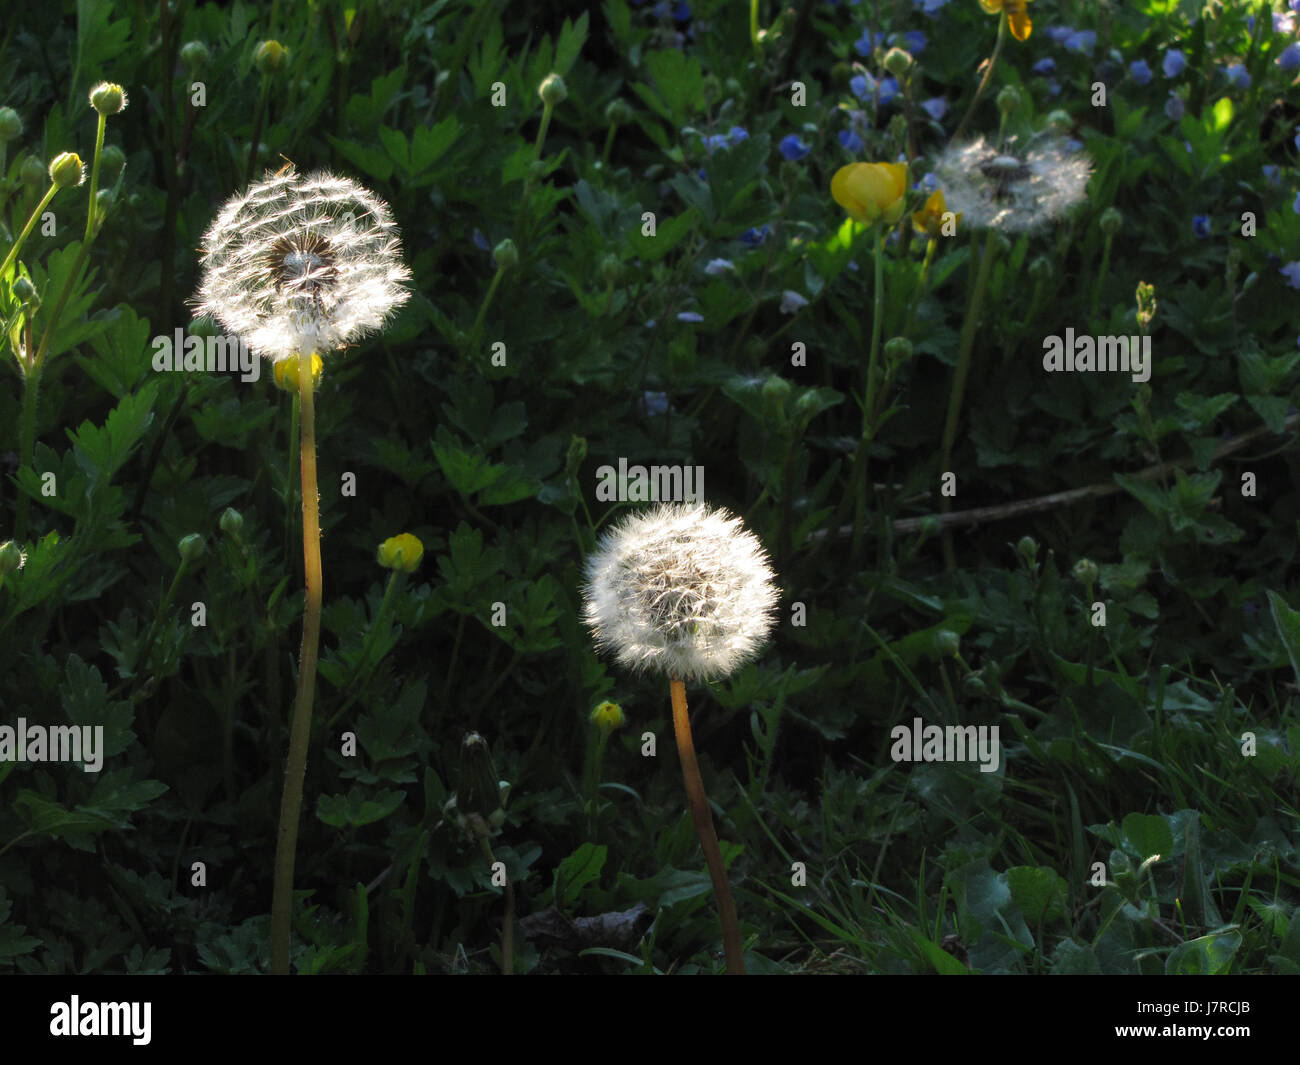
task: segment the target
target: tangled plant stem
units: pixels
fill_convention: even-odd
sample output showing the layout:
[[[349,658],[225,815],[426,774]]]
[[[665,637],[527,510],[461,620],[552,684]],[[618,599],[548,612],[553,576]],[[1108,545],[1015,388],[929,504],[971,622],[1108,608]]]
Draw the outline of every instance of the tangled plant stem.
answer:
[[[320,547],[319,503],[315,445],[312,352],[305,349],[299,353],[298,391],[301,414],[301,458],[303,541],[306,591],[297,693],[291,725],[290,743],[283,788],[274,877],[271,929],[271,972],[278,975],[289,973],[293,899],[293,876],[312,710],[320,628],[323,582]]]
[[[670,687],[675,735],[685,781],[685,785],[697,836],[704,852],[719,910],[728,974],[743,975],[746,971],[736,912],[695,753],[689,719],[684,682],[671,678]]]

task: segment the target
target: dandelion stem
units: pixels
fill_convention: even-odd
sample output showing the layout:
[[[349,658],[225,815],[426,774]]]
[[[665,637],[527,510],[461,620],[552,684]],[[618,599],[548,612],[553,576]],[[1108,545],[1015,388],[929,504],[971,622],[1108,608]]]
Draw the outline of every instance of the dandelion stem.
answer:
[[[323,581],[320,545],[319,504],[317,480],[312,363],[313,352],[304,349],[299,354],[298,387],[301,411],[301,465],[304,561],[306,590],[297,695],[294,706],[281,806],[274,879],[271,924],[271,972],[278,975],[289,973],[295,855],[309,739],[320,628]]]
[[[952,144],[957,142],[969,123],[976,107],[990,80],[1004,43],[1008,21],[1008,17],[1005,11],[1001,15],[995,47],[988,62],[983,76],[963,118],[951,140]]]
[[[684,682],[677,679],[669,679],[675,734],[689,802],[697,836],[704,852],[719,909],[728,973],[744,975],[746,971],[736,912],[695,753],[689,719]]]
[[[975,332],[996,246],[997,231],[989,229],[961,335],[958,362],[950,395],[942,442],[942,471],[950,471],[952,450],[956,435],[966,381],[970,367]],[[944,528],[944,545],[945,565],[950,569],[955,567],[955,557],[953,553],[951,530]],[[949,495],[941,496],[941,510],[946,513],[951,507]]]

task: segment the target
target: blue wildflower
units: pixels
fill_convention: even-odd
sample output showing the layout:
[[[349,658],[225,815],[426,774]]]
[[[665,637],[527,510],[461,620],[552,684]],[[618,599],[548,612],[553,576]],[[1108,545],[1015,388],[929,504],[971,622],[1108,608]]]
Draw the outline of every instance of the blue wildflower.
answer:
[[[476,247],[485,252],[491,251],[491,246],[479,229],[475,228],[472,234],[472,241]]]
[[[922,53],[925,49],[927,45],[927,38],[923,32],[916,30],[911,30],[902,34],[902,38],[905,48],[914,56]]]
[[[771,234],[772,230],[770,224],[766,224],[757,228],[751,228],[741,235],[741,241],[751,247],[756,247],[764,244]]]
[[[921,109],[927,113],[934,121],[938,122],[942,120],[945,116],[949,106],[944,98],[940,97],[936,97],[926,100],[920,104]]]
[[[1051,57],[1046,57],[1033,64],[1032,68],[1032,72],[1036,74],[1045,76],[1054,73],[1055,69],[1055,62]]]
[[[1275,186],[1280,185],[1281,181],[1280,174],[1280,168],[1275,165],[1263,165],[1261,169],[1262,174],[1270,184]]]
[[[1282,267],[1280,271],[1286,277],[1291,288],[1300,289],[1300,261],[1293,261]]]
[[[1300,215],[1300,193],[1297,193],[1296,199],[1293,204],[1293,212]]]
[[[804,144],[797,134],[789,134],[779,142],[778,149],[785,160],[797,161],[808,155],[811,149],[808,145]]]
[[[1208,215],[1195,215],[1192,221],[1194,235],[1199,239],[1207,239],[1210,235],[1210,219]]]
[[[692,16],[692,12],[690,7],[686,0],[679,0],[673,5],[672,14],[675,21],[680,23],[684,23],[691,20]]]
[[[1171,92],[1163,110],[1168,118],[1176,122],[1181,120],[1184,114],[1185,109],[1183,101],[1177,94]]]
[[[1281,69],[1288,71],[1294,70],[1300,66],[1300,43],[1292,42],[1278,57],[1277,62]]]
[[[1091,55],[1095,47],[1097,34],[1093,30],[1083,30],[1071,34],[1063,43],[1065,48],[1069,51]]]
[[[734,271],[734,264],[729,260],[720,258],[711,260],[704,266],[704,271],[707,276],[714,277],[719,276],[729,271]]]
[[[1152,79],[1152,72],[1145,60],[1138,59],[1131,63],[1129,67],[1129,71],[1130,75],[1137,84],[1141,86],[1147,85]]]
[[[1074,27],[1064,26],[1056,26],[1048,28],[1045,32],[1046,34],[1054,43],[1062,44],[1075,33]]]
[[[748,132],[742,127],[738,126],[733,126],[728,132],[726,139],[728,145],[733,147],[749,138]]]
[[[697,312],[691,311],[683,311],[676,315],[677,320],[689,323],[698,323],[704,321],[704,317]]]
[[[889,103],[899,92],[899,86],[896,78],[890,76],[882,79],[879,84],[879,103],[882,107]]]
[[[1167,78],[1173,78],[1179,75],[1185,68],[1186,60],[1182,50],[1171,49],[1166,52],[1162,62],[1162,70]]]
[[[860,100],[865,100],[873,94],[874,90],[874,81],[866,75],[856,75],[851,78],[849,83],[850,91]]]
[[[847,129],[839,132],[838,137],[840,143],[846,150],[855,155],[861,153],[865,147],[865,143],[855,130]]]
[[[1226,68],[1225,74],[1229,82],[1233,87],[1241,89],[1248,89],[1251,84],[1251,79],[1249,74],[1242,63],[1235,63]]]
[[[791,314],[795,313],[800,309],[808,305],[808,300],[799,293],[793,290],[784,290],[782,294],[782,298],[780,306],[780,312],[784,314]]]

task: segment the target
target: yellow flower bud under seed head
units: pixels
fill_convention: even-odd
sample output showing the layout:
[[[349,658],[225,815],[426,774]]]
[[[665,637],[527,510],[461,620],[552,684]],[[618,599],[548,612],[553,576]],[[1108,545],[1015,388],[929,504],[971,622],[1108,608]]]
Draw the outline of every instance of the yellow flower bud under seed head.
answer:
[[[93,88],[89,95],[90,104],[101,116],[108,116],[116,114],[124,110],[128,102],[127,94],[120,84],[103,82]]]
[[[299,383],[299,358],[294,356],[276,361],[273,365],[273,376],[275,383],[281,390],[297,393]],[[312,354],[312,370],[313,384],[318,380],[323,368],[323,359],[317,354]]]
[[[625,723],[625,717],[620,705],[610,701],[603,701],[591,712],[589,721],[607,735],[617,728],[622,727]]]
[[[881,222],[893,225],[902,215],[907,184],[907,167],[902,163],[853,163],[839,169],[832,178],[831,187],[832,196],[855,220],[869,225]]]
[[[404,533],[384,541],[378,548],[378,563],[385,568],[411,573],[418,567],[424,552],[423,543],[414,534]]]
[[[24,128],[20,115],[12,108],[7,106],[0,109],[0,142],[7,142],[15,140],[22,135]]]
[[[79,186],[85,180],[85,168],[79,156],[74,153],[66,152],[59,154],[50,164],[48,172],[50,180],[60,189]]]
[[[948,211],[944,195],[942,189],[936,189],[929,197],[921,210],[912,214],[913,227],[918,233],[926,236],[930,239],[935,239],[944,234],[944,216]],[[953,214],[951,230],[955,231],[956,225],[960,223],[962,215],[960,212]]]
[[[563,79],[559,74],[551,73],[541,82],[538,93],[546,106],[553,107],[564,101],[567,97],[567,87]]]
[[[254,63],[260,72],[266,75],[272,74],[280,69],[288,55],[288,50],[277,41],[273,40],[265,40],[258,45],[253,56]]]

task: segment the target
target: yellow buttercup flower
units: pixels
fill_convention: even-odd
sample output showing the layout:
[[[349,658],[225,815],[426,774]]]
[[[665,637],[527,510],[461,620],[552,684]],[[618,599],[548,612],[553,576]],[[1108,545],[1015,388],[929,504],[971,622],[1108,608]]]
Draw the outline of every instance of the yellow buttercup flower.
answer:
[[[299,369],[299,359],[296,355],[278,360],[273,365],[273,376],[276,386],[282,390],[294,393],[298,393]],[[313,383],[318,380],[323,369],[323,361],[318,354],[313,353],[311,360]]]
[[[833,197],[856,221],[868,224],[879,222],[890,224],[897,222],[903,212],[907,181],[907,167],[902,163],[853,163],[839,169],[832,178],[831,191]]]
[[[381,544],[378,550],[378,562],[383,567],[410,573],[417,568],[424,552],[423,543],[412,534],[404,533],[388,539]]]
[[[952,235],[943,233],[944,217],[948,212],[942,189],[936,189],[929,197],[921,210],[912,214],[912,222],[917,232],[934,240],[941,235]],[[962,216],[959,211],[952,216],[952,224],[954,228],[960,221]]]
[[[607,735],[615,729],[623,726],[625,722],[624,714],[620,705],[610,701],[606,701],[599,704],[592,712],[589,719],[598,729]]]
[[[978,0],[981,6],[985,12],[992,14],[1006,12],[1012,34],[1018,40],[1023,42],[1029,39],[1032,29],[1032,23],[1027,12],[1027,4],[1031,0]]]

